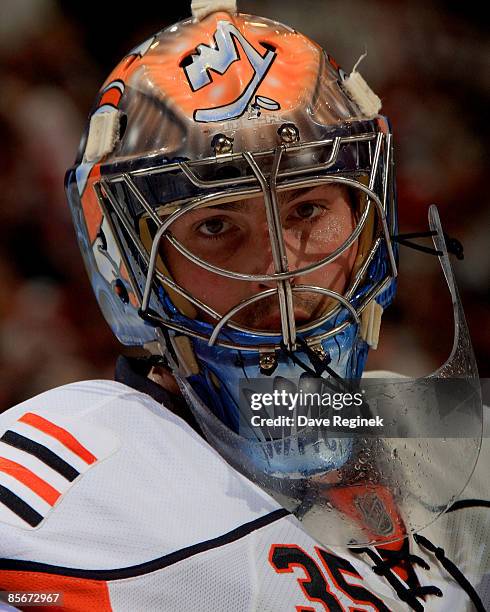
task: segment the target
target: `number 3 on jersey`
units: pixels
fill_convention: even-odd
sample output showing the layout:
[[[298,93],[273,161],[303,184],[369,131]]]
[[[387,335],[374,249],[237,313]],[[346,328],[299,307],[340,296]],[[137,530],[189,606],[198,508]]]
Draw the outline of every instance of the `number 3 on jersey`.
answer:
[[[315,547],[320,563],[307,553],[299,545],[273,544],[270,549],[269,558],[270,563],[277,573],[294,573],[294,568],[299,568],[305,573],[304,577],[297,577],[298,582],[306,598],[310,601],[322,604],[324,609],[329,612],[390,612],[389,608],[377,597],[364,587],[347,581],[345,577],[351,577],[361,581],[362,578],[349,561],[319,548]],[[297,605],[296,612],[315,612],[314,608]]]

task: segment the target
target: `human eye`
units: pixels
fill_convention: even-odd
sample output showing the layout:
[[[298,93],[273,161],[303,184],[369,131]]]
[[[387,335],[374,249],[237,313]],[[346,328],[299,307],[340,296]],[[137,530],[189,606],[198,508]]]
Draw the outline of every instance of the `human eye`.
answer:
[[[298,222],[304,221],[309,222],[313,222],[317,220],[325,214],[327,210],[326,204],[318,202],[301,202],[295,206],[290,212],[287,219],[290,222]]]
[[[225,219],[220,217],[213,217],[203,221],[196,226],[194,231],[201,237],[208,239],[216,239],[224,237],[234,230],[234,225]]]

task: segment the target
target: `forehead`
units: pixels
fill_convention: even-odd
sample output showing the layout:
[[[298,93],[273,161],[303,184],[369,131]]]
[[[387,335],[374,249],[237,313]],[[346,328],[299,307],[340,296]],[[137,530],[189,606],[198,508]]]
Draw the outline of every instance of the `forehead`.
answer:
[[[291,202],[307,200],[326,200],[330,201],[340,199],[349,200],[347,189],[343,185],[326,184],[309,187],[305,187],[292,189],[285,191],[279,191],[277,194],[277,203],[282,206]],[[252,198],[241,198],[233,200],[229,202],[206,206],[195,211],[206,209],[210,210],[247,211],[255,208],[259,205],[264,205],[264,196],[260,195]]]
[[[290,203],[305,201],[326,201],[328,202],[339,201],[349,204],[350,200],[348,191],[345,186],[336,184],[319,185],[285,190],[277,192],[277,201],[279,206],[283,206]],[[215,204],[211,202],[188,211],[179,221],[185,220],[189,216],[199,214],[202,216],[206,214],[213,214],[220,211],[241,212],[246,213],[256,211],[258,207],[264,208],[264,196],[260,195],[252,197],[234,197],[230,194],[230,199],[225,201],[220,196],[220,202]],[[159,212],[161,217],[165,217],[175,210],[175,205],[163,206]]]

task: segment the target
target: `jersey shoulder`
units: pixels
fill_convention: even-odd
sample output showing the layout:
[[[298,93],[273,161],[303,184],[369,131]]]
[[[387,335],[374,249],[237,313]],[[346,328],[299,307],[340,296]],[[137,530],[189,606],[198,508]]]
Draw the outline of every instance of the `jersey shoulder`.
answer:
[[[73,418],[80,421],[107,403],[120,396],[135,394],[137,392],[123,384],[110,380],[88,380],[68,384],[48,390],[24,401],[0,413],[0,427],[4,427],[6,423],[16,420],[22,413],[32,411],[40,414],[42,413],[49,414],[54,417],[57,413],[60,417]]]
[[[0,520],[14,526],[36,528],[69,490],[74,485],[93,467],[116,452],[121,445],[119,437],[109,428],[101,426],[98,415],[109,405],[131,395],[131,390],[120,383],[99,380],[68,384],[42,393],[19,404],[0,414]]]
[[[146,394],[112,381],[90,381],[65,386],[42,394],[9,410],[0,416],[0,557],[15,558],[28,551],[31,561],[69,567],[120,567],[139,563],[217,537],[276,510],[279,506],[268,495],[235,471],[184,421]]]

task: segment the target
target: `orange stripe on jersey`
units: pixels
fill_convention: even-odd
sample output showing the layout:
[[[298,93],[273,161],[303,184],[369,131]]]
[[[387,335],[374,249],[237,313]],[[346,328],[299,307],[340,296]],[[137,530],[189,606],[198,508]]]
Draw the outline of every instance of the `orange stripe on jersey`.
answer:
[[[47,606],[27,606],[23,605],[22,610],[31,610],[35,612],[59,612],[63,611],[78,612],[85,612],[90,609],[99,612],[112,612],[108,587],[105,582],[86,579],[34,572],[0,570],[0,590],[13,591],[25,591],[29,592],[38,591],[64,594],[62,607],[51,604]]]
[[[16,462],[0,457],[0,471],[6,473],[25,485],[52,506],[55,504],[61,493],[58,491],[48,483],[39,477],[27,468]]]
[[[26,413],[18,420],[34,427],[56,439],[88,464],[94,463],[97,459],[97,458],[81,444],[66,430],[58,426],[46,419],[33,413]]]

